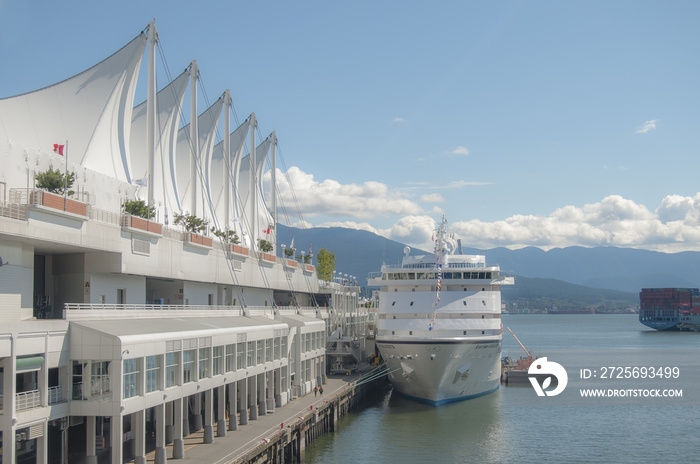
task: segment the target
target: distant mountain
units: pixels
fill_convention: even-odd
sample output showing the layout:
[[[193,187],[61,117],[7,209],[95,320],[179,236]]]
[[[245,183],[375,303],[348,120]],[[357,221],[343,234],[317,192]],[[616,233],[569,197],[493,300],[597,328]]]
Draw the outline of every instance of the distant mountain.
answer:
[[[405,245],[369,232],[344,228],[322,228],[300,229],[288,227],[278,224],[278,243],[289,246],[293,237],[297,255],[303,251],[308,254],[310,246],[314,255],[323,247],[336,255],[336,270],[341,273],[356,276],[359,285],[366,286],[367,278],[371,272],[380,272],[382,264],[400,264]],[[420,253],[426,252],[416,251]]]
[[[624,292],[615,290],[599,289],[578,285],[554,279],[532,278],[516,276],[516,286],[501,286],[502,300],[509,310],[522,309],[533,309],[540,310],[556,308],[565,311],[591,309],[595,308],[597,312],[607,312],[618,311],[631,306],[636,307],[639,302],[638,292]]]
[[[636,295],[643,287],[700,287],[700,252],[664,253],[634,249],[610,247],[585,248],[581,247],[558,248],[547,251],[532,247],[515,250],[497,248],[485,251],[469,248],[463,249],[466,254],[486,254],[487,263],[499,264],[505,273],[527,278],[554,279],[582,286],[626,292]],[[337,262],[336,269],[340,272],[356,276],[360,285],[366,285],[366,279],[371,272],[378,272],[383,264],[399,264],[403,255],[404,244],[384,238],[370,232],[341,228],[315,228],[302,230],[278,225],[278,242],[288,244],[294,236],[296,251],[307,250],[312,244],[314,254],[323,247],[336,254]],[[517,288],[525,285],[526,280],[518,279]],[[412,253],[427,253],[420,250],[412,250]],[[526,286],[535,285],[537,282],[529,282]],[[545,291],[543,287],[536,285],[541,291]]]

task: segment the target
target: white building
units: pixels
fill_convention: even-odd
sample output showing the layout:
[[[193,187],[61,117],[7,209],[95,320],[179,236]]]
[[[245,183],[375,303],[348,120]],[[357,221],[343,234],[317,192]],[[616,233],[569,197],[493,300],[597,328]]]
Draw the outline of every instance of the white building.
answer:
[[[175,458],[184,456],[183,436],[202,427],[207,443],[312,390],[325,376],[325,348],[333,286],[320,285],[312,265],[284,259],[258,249],[259,238],[275,243],[275,204],[267,205],[261,190],[265,156],[271,154],[274,174],[274,133],[256,148],[254,113],[235,131],[229,129],[230,98],[227,92],[205,112],[197,116],[196,63],[156,94],[154,52],[158,35],[152,22],[145,32],[95,67],[48,88],[0,100],[0,391],[0,431],[2,438],[2,462],[11,463],[34,458],[38,463],[80,461],[121,463],[130,457],[142,463],[148,449],[155,449],[158,464],[166,461],[165,444],[173,442]],[[173,214],[189,211],[223,231],[228,223],[242,241],[237,246],[205,234],[189,233],[173,225]],[[34,176],[52,166],[77,173],[75,194],[62,196],[35,189]],[[146,44],[149,48],[149,100],[135,107],[134,90]],[[158,211],[152,222],[122,213],[122,202],[142,196]],[[191,124],[177,130],[189,76],[191,85]],[[225,140],[215,147],[215,132],[223,112]]]

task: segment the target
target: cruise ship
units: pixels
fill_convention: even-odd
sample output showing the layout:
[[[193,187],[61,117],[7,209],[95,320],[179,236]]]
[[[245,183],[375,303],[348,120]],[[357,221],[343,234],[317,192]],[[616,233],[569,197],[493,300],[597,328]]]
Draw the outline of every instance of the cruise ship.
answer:
[[[228,90],[200,113],[197,98],[200,72],[195,61],[159,91],[156,87],[156,48],[160,46],[154,22],[125,45],[91,68],[50,86],[0,100],[0,443],[0,462],[79,462],[144,463],[152,451],[157,464],[186,457],[185,436],[201,429],[207,444],[306,394],[325,381],[327,334],[345,308],[357,309],[357,287],[318,280],[313,263],[278,251],[275,179],[275,133],[256,144],[257,120],[254,112],[232,131],[235,114]],[[142,59],[148,56],[147,101],[134,102]],[[62,179],[58,193],[40,181],[49,171],[54,178],[68,172],[73,185]],[[189,88],[189,122],[182,126],[183,106]],[[269,174],[272,191],[265,200],[262,178]],[[146,208],[126,209],[140,201]],[[181,224],[177,217],[199,219]]]
[[[368,285],[380,287],[376,344],[387,366],[388,375],[394,389],[401,394],[435,405],[475,397],[495,391],[499,386],[501,371],[502,332],[500,286],[514,284],[514,278],[502,275],[499,266],[486,266],[485,255],[464,255],[447,230],[447,222],[444,217],[434,237],[435,244],[434,253],[426,255],[411,255],[407,246],[400,266],[383,265],[380,276],[369,276]]]

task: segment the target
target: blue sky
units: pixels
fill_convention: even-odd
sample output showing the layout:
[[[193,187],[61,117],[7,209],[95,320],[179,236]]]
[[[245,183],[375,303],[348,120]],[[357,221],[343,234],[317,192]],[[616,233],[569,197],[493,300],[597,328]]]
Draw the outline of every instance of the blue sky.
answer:
[[[119,49],[155,18],[168,67],[174,76],[196,58],[211,102],[229,87],[239,120],[255,111],[264,136],[274,129],[305,221],[310,225],[342,225],[370,230],[405,243],[429,249],[433,225],[444,213],[465,245],[482,247],[531,245],[543,247],[614,245],[669,251],[700,249],[700,63],[700,3],[691,1],[649,2],[645,1],[355,2],[201,2],[159,1],[84,2],[0,1],[0,50],[4,71],[0,77],[1,98],[46,86],[82,71]],[[164,64],[158,61],[159,86],[166,84]],[[287,210],[296,209],[288,198]]]

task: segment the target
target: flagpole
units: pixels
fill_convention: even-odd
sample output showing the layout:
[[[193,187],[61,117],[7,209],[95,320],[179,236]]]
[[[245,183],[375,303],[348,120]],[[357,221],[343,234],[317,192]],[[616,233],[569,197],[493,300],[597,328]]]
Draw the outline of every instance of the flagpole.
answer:
[[[66,211],[67,207],[67,186],[68,172],[67,167],[68,169],[68,140],[66,140],[64,148],[65,164],[64,185],[64,211]]]

